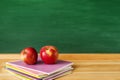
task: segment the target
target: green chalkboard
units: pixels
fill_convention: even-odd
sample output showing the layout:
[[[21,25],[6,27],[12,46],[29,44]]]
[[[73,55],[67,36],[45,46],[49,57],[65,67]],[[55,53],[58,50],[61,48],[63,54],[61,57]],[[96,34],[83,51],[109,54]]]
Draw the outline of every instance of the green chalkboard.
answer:
[[[120,0],[0,0],[0,53],[3,53],[20,52],[23,48],[31,46],[36,48],[39,51],[40,48],[45,45],[53,45],[57,47],[58,47],[60,53],[84,53],[82,52],[89,53],[105,53],[120,52]]]

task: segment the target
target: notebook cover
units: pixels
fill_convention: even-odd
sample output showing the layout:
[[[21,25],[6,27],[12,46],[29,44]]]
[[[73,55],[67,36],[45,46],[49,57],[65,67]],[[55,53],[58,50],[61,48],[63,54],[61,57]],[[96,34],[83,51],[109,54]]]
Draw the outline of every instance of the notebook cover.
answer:
[[[68,61],[58,60],[56,64],[44,64],[40,59],[37,64],[33,65],[28,65],[23,62],[24,61],[19,60],[18,61],[8,62],[6,64],[14,66],[24,68],[22,69],[27,69],[33,71],[39,72],[41,75],[41,73],[49,75],[61,70],[64,69],[64,68],[69,66],[73,64],[73,63]],[[39,74],[38,73],[38,75],[39,75]]]

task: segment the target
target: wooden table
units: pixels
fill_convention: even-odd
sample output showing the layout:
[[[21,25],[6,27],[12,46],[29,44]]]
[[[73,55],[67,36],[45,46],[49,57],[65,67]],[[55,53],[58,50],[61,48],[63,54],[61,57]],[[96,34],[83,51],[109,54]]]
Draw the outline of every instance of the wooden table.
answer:
[[[74,66],[74,69],[72,73],[63,77],[56,79],[59,80],[120,80],[120,54],[81,54],[83,53],[77,54],[70,54],[72,53],[67,54],[63,54],[61,53],[59,57],[59,59],[67,60],[72,62],[74,63],[73,68]],[[4,66],[5,66],[5,62],[16,60],[20,59],[20,55],[18,54],[0,54],[0,80],[21,80],[19,79],[5,71]]]

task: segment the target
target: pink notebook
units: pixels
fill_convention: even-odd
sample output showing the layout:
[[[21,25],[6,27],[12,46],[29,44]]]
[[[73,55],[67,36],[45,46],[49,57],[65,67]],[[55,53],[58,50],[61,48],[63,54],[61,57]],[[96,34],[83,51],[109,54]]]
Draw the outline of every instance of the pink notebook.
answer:
[[[18,61],[8,62],[6,64],[18,67],[28,70],[36,72],[41,74],[41,73],[49,75],[64,69],[65,68],[70,66],[74,63],[68,61],[60,60],[58,60],[56,64],[44,64],[40,59],[37,64],[33,65],[28,65],[23,62],[24,61],[19,60]]]

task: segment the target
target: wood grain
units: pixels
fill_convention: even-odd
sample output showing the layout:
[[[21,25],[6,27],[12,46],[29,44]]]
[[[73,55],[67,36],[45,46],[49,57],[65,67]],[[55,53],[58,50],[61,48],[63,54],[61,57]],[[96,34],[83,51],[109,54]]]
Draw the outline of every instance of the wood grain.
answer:
[[[72,62],[74,63],[73,68],[74,66],[74,69],[71,74],[61,77],[55,80],[120,80],[120,54],[60,54],[59,59],[67,60]],[[5,66],[5,62],[16,60],[20,59],[20,55],[18,54],[0,54],[0,80],[11,80],[9,79],[15,80],[19,80],[19,79],[12,75],[6,72],[4,68]]]

